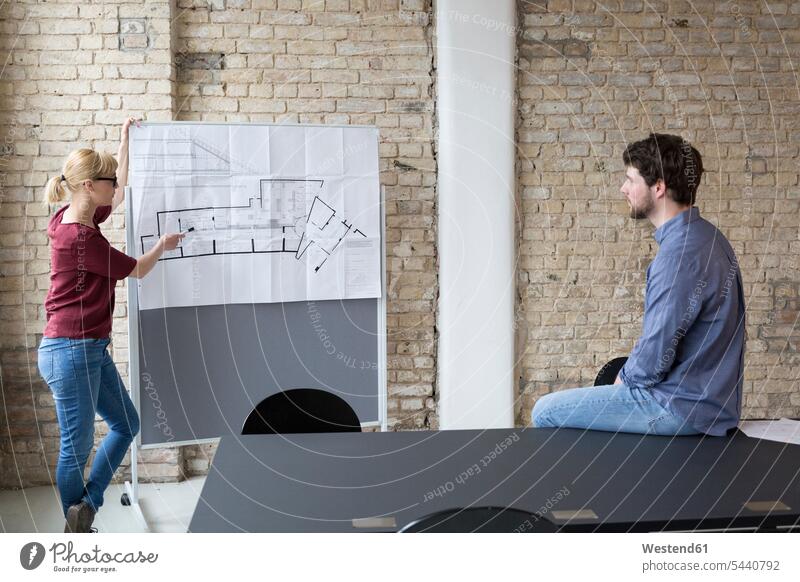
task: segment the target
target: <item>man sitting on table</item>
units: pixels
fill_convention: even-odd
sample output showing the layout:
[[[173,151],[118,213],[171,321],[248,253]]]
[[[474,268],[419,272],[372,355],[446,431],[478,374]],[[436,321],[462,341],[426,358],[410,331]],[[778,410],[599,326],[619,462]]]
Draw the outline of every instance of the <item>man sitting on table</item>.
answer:
[[[535,427],[563,427],[662,435],[707,434],[721,436],[738,424],[741,406],[745,341],[745,306],[739,265],[730,243],[714,225],[702,218],[694,203],[703,168],[701,154],[679,136],[652,133],[648,138],[628,145],[623,155],[627,178],[621,188],[629,204],[631,218],[651,220],[659,250],[647,270],[643,326],[641,335],[613,385],[557,391],[538,399],[531,416]]]

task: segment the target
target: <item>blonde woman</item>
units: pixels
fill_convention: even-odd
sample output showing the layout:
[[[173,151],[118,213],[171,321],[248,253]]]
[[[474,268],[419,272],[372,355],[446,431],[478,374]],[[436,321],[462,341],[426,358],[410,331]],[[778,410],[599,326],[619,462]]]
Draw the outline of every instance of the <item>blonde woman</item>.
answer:
[[[97,531],[91,527],[95,514],[103,504],[103,495],[139,428],[139,418],[107,349],[110,342],[116,282],[127,277],[142,278],[150,272],[164,251],[175,249],[183,238],[182,234],[167,234],[147,253],[136,259],[113,248],[101,232],[100,226],[122,202],[127,179],[129,126],[139,121],[129,117],[123,124],[117,162],[111,154],[85,149],[74,150],[64,163],[62,175],[49,179],[46,188],[45,204],[57,204],[69,196],[69,203],[56,211],[48,226],[51,254],[50,288],[45,303],[47,321],[38,351],[38,368],[54,396],[61,436],[56,480],[66,521],[64,533]],[[84,469],[93,446],[95,413],[109,425],[109,432],[98,447],[88,481],[84,481]]]

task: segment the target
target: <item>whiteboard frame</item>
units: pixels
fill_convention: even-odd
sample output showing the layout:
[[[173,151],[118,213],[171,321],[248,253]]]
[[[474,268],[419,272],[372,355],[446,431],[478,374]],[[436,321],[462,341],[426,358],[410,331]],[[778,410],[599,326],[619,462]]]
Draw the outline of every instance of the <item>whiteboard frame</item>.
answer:
[[[375,427],[384,432],[388,430],[387,343],[386,251],[385,214],[385,187],[379,184],[381,255],[380,269],[381,283],[381,294],[377,302],[378,380],[378,421],[361,423],[362,429]],[[139,359],[140,351],[138,287],[135,279],[127,279],[127,291],[129,366],[128,382],[132,401],[138,414],[141,408],[141,387],[139,369]],[[140,431],[133,441],[131,447],[131,482],[126,482],[125,487],[132,506],[136,512],[140,522],[148,529],[147,523],[139,505],[138,486],[138,451],[162,448],[214,443],[218,442],[222,435],[218,437],[142,445]],[[378,145],[380,145],[380,135],[378,127],[369,125],[319,124],[297,124],[229,122],[176,121],[160,122],[142,122],[142,125],[161,126],[174,125],[277,126],[335,128],[366,128],[375,129],[378,133]],[[125,185],[125,210],[126,250],[130,254],[132,249],[136,248],[133,229],[132,186]]]

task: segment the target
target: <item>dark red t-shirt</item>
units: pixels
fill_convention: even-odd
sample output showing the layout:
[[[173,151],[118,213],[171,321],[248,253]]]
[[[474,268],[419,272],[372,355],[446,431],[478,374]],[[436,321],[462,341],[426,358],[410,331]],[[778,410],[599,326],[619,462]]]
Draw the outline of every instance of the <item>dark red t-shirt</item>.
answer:
[[[116,282],[128,276],[136,266],[137,260],[113,248],[100,231],[99,225],[111,214],[112,206],[97,207],[93,219],[96,229],[77,223],[61,224],[63,214],[69,204],[57,211],[50,221],[48,227],[51,251],[51,265],[50,286],[45,303],[47,321],[43,335],[48,338],[103,339],[110,337],[115,299]]]

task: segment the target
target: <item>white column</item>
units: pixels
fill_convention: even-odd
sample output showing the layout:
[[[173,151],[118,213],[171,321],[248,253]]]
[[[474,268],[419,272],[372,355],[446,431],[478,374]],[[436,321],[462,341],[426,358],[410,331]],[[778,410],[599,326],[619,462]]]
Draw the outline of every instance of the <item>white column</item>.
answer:
[[[514,261],[515,251],[515,100],[516,2],[512,0],[439,0],[436,6],[437,59],[438,169],[439,340],[438,375],[440,428],[451,429],[512,427],[514,419],[514,345],[513,312],[516,282]]]

